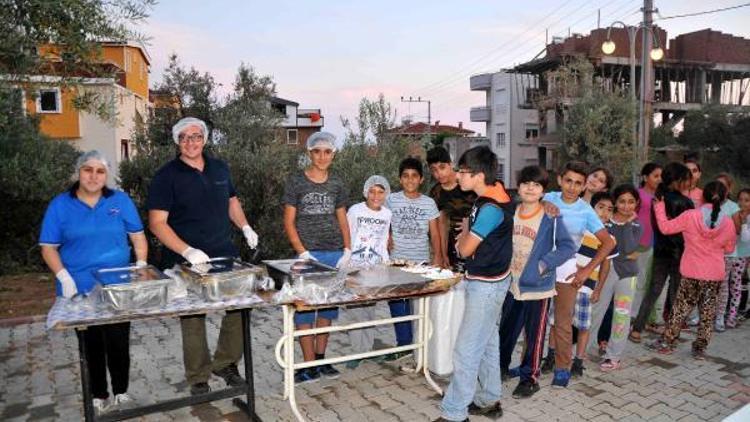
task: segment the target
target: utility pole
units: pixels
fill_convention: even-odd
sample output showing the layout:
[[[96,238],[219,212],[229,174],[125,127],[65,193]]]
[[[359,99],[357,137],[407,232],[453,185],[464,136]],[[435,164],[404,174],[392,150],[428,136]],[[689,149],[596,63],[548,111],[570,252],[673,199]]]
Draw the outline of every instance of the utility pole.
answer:
[[[653,0],[644,0],[643,11],[643,20],[642,43],[641,92],[643,96],[642,103],[640,132],[641,150],[641,158],[640,162],[643,163],[647,161],[650,141],[650,132],[653,121],[654,79],[654,69],[650,54],[653,47],[653,40],[655,35],[653,27],[653,20],[654,4]]]
[[[431,139],[431,100],[424,100],[420,98],[422,97],[417,97],[417,99],[413,99],[411,96],[406,99],[401,95],[401,103],[427,103],[427,108],[428,112],[427,119],[428,120],[427,125],[427,135],[428,139]]]

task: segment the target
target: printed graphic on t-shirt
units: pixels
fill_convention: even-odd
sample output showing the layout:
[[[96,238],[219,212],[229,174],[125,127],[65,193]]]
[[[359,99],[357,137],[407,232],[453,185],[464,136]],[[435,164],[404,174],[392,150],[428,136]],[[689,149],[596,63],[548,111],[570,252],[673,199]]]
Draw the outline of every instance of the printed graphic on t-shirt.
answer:
[[[335,197],[328,192],[308,192],[301,198],[299,212],[304,215],[320,215],[333,214],[335,211]]]

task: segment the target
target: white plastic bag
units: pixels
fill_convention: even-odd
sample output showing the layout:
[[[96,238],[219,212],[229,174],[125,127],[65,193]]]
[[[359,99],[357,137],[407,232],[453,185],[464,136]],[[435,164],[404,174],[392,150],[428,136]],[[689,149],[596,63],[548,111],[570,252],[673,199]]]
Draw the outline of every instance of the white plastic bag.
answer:
[[[451,374],[453,370],[453,350],[463,315],[465,304],[465,281],[463,279],[447,292],[430,298],[430,315],[432,335],[429,340],[428,369],[437,375],[444,376]]]

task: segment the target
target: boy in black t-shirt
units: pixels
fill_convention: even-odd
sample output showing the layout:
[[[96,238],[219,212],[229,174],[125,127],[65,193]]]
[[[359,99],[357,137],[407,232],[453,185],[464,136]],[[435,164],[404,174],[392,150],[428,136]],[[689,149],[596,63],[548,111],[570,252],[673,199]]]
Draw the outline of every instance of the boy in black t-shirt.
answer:
[[[463,191],[458,184],[457,174],[452,165],[451,157],[445,148],[438,146],[428,151],[427,156],[428,165],[432,176],[437,182],[431,189],[429,194],[435,201],[440,212],[439,223],[441,238],[441,252],[443,265],[458,271],[463,269],[463,260],[458,257],[455,247],[457,233],[463,219],[468,217],[473,204],[476,199],[476,194],[472,191]]]

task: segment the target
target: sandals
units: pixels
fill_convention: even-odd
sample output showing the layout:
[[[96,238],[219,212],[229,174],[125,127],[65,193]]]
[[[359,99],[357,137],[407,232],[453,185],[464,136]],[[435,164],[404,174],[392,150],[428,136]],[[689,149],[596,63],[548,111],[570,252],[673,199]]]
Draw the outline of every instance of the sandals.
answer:
[[[628,337],[629,340],[634,343],[641,343],[642,338],[640,332],[635,331],[631,331]]]
[[[646,330],[653,333],[658,335],[662,335],[665,331],[665,327],[661,325],[653,324],[647,324],[646,326]]]
[[[621,365],[620,361],[610,360],[612,359],[607,359],[602,363],[600,365],[600,370],[603,372],[608,372],[613,371],[618,369],[622,366]]]

